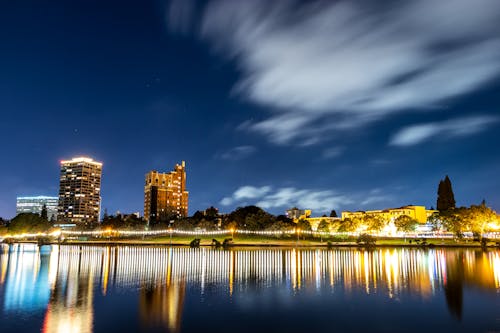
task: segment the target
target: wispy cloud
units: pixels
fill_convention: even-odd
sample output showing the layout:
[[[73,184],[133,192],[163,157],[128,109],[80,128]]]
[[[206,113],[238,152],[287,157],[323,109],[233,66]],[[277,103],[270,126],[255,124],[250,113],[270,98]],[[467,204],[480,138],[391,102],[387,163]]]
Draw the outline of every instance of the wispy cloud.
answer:
[[[231,196],[226,197],[221,200],[220,204],[224,206],[253,204],[265,209],[274,209],[279,208],[283,210],[296,206],[300,208],[311,209],[316,213],[327,213],[334,209],[344,209],[348,206],[366,209],[386,208],[395,203],[401,205],[407,204],[405,203],[398,203],[394,196],[379,188],[354,193],[344,194],[332,190],[316,189],[303,189],[292,187],[286,187],[274,188],[270,186],[254,187],[256,186],[242,186],[235,191]]]
[[[345,148],[339,147],[332,147],[325,149],[322,153],[322,157],[325,159],[331,159],[339,157],[343,153],[344,149]]]
[[[234,90],[249,100],[268,107],[271,113],[268,119],[247,124],[247,129],[264,135],[277,144],[295,143],[304,138],[331,135],[332,129],[348,130],[385,117],[394,112],[433,107],[450,98],[471,92],[497,76],[500,71],[500,2],[496,0],[436,0],[374,2],[366,1],[315,1],[302,3],[295,1],[264,1],[214,0],[203,7],[200,22],[201,37],[210,42],[218,52],[237,61],[243,74]]]
[[[298,189],[293,187],[287,187],[274,189],[270,186],[257,187],[249,186],[243,186],[234,192],[232,196],[224,198],[220,204],[227,206],[233,204],[237,204],[242,201],[247,200],[256,205],[264,209],[281,208],[289,208],[293,206],[305,207],[320,212],[327,212],[340,206],[352,203],[352,199],[329,190]]]
[[[230,149],[223,153],[217,156],[224,160],[241,160],[246,158],[250,156],[256,152],[257,148],[253,146],[246,145],[242,146],[238,146]]]
[[[375,204],[382,204],[390,202],[394,198],[390,195],[384,194],[384,193],[381,189],[377,188],[376,189],[372,189],[360,202],[360,206],[364,207],[368,206],[372,206]]]
[[[273,189],[269,186],[256,187],[252,186],[242,186],[235,191],[232,196],[223,198],[221,204],[226,206],[238,202],[248,199],[257,199],[262,197],[266,195]]]
[[[416,145],[437,137],[448,139],[447,138],[471,135],[484,130],[489,126],[498,121],[498,117],[484,115],[482,116],[475,116],[452,119],[447,121],[426,123],[408,126],[398,131],[392,138],[390,142],[391,145],[400,146],[407,146]]]

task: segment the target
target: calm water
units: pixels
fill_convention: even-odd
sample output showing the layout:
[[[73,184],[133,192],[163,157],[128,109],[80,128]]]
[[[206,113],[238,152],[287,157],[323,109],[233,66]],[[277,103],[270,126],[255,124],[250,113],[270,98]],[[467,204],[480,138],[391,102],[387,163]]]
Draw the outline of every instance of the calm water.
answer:
[[[221,331],[248,332],[354,332],[358,331],[417,332],[500,332],[500,251],[379,249],[371,251],[352,249],[325,250],[259,249],[226,251],[222,250],[157,247],[96,247],[58,246],[38,248],[31,245],[16,245],[9,247],[3,245],[0,256],[0,332],[212,332]]]

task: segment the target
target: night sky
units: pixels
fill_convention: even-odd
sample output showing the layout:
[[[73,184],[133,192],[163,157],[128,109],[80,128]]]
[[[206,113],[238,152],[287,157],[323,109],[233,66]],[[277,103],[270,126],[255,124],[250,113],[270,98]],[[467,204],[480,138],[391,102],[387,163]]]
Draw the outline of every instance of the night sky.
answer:
[[[110,213],[143,211],[143,186],[145,173],[151,170],[170,171],[176,163],[186,160],[190,213],[214,205],[225,213],[245,204],[257,204],[276,215],[293,206],[313,209],[313,216],[331,211],[378,209],[413,204],[435,206],[437,185],[446,174],[450,175],[458,205],[470,205],[485,200],[493,209],[500,210],[500,92],[500,0],[345,1],[207,1],[93,1],[21,1],[3,1],[0,12],[0,157],[0,217],[14,217],[16,195],[58,195],[59,160],[84,155],[103,162],[102,204]]]

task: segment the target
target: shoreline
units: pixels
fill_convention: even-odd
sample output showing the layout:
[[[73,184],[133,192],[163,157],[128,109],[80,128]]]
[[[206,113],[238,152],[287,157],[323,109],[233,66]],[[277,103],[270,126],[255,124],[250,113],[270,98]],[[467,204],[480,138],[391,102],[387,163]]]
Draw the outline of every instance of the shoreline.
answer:
[[[375,244],[370,246],[360,245],[354,242],[337,242],[329,244],[325,243],[318,244],[290,242],[247,242],[235,243],[229,246],[223,247],[224,246],[217,247],[208,242],[201,242],[199,248],[206,248],[232,249],[243,248],[313,248],[324,249],[347,248],[371,249],[378,248],[402,248],[425,249],[454,248],[472,248],[479,249],[484,248],[478,243],[437,244],[433,243],[425,245],[404,243],[396,244]],[[114,247],[121,246],[131,246],[136,247],[140,246],[149,247],[190,247],[189,242],[142,241],[70,241],[61,243],[55,242],[48,242],[41,245],[93,246],[101,246],[105,247],[110,246]],[[14,242],[9,244],[3,243],[4,245],[19,244],[38,244],[38,241],[27,241]],[[485,249],[500,249],[497,245],[487,245]]]

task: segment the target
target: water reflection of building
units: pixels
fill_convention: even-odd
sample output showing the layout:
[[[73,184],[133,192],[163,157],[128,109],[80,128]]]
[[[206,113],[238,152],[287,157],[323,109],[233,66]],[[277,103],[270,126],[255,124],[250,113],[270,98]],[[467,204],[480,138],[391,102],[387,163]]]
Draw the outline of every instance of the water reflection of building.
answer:
[[[182,313],[184,305],[185,289],[185,282],[180,282],[173,284],[168,283],[163,285],[159,284],[153,284],[145,285],[140,289],[139,302],[139,310],[142,323],[146,326],[158,326],[167,328],[169,332],[180,332]]]
[[[94,277],[96,272],[98,261],[98,257],[95,253],[82,251],[76,251],[72,252],[63,250],[57,253],[57,257],[53,258],[57,271],[51,290],[50,300],[45,315],[42,332],[59,333],[64,333],[68,332],[77,333],[93,332],[93,307]]]
[[[38,246],[30,244],[17,244],[11,246],[9,250],[11,254],[3,254],[0,266],[0,283],[5,283],[5,288],[3,298],[5,311],[12,311],[23,310],[34,311],[44,309],[48,302],[50,294],[48,274],[49,253],[44,251],[45,249],[40,250]]]
[[[139,314],[143,324],[166,327],[171,332],[180,331],[187,286],[196,286],[203,294],[208,286],[217,286],[218,293],[230,297],[239,294],[247,296],[252,295],[254,290],[264,290],[278,286],[287,289],[291,298],[299,290],[331,290],[342,289],[346,293],[382,294],[393,299],[409,294],[427,298],[442,295],[446,298],[450,312],[456,317],[460,318],[463,306],[462,289],[471,287],[500,292],[500,251],[483,252],[476,250],[393,249],[385,248],[368,251],[353,249],[322,250],[298,249],[223,250],[156,247],[88,247],[68,246],[54,247],[49,254],[40,253],[34,245],[32,252],[15,248],[0,255],[0,299],[4,300],[4,310],[15,309],[27,309],[34,304],[38,309],[47,307],[43,332],[67,332],[70,327],[75,332],[92,332],[94,317],[93,303],[95,290],[104,297],[115,288],[139,288]]]

